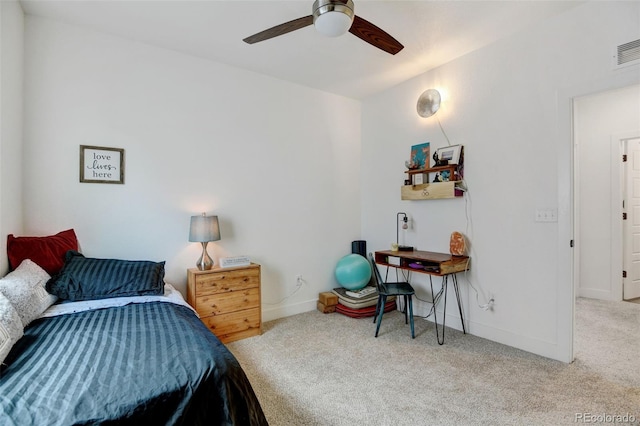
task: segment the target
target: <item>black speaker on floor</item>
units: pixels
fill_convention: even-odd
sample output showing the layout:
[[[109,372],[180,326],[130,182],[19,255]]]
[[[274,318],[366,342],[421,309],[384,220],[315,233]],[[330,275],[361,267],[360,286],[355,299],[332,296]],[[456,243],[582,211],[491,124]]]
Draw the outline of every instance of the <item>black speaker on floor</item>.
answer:
[[[366,258],[367,258],[366,245],[366,241],[362,240],[357,240],[352,242],[352,253],[361,255],[362,256]]]

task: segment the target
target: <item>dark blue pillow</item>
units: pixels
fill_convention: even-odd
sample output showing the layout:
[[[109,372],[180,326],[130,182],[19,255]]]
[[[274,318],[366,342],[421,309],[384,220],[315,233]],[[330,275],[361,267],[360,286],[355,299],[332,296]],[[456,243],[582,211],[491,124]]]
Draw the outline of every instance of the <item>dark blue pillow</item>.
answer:
[[[164,284],[164,262],[140,261],[88,258],[75,251],[68,251],[65,256],[65,263],[60,272],[49,280],[46,285],[46,291],[63,299],[76,301],[127,296],[156,295],[163,294]]]

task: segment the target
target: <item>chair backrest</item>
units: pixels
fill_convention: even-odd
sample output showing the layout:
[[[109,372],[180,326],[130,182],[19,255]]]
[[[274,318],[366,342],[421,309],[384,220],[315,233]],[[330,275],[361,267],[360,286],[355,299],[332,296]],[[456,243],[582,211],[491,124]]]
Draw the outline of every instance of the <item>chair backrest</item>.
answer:
[[[369,253],[369,262],[370,262],[373,273],[374,283],[375,281],[376,289],[380,292],[384,292],[385,290],[383,281],[380,273],[374,260],[372,253]]]

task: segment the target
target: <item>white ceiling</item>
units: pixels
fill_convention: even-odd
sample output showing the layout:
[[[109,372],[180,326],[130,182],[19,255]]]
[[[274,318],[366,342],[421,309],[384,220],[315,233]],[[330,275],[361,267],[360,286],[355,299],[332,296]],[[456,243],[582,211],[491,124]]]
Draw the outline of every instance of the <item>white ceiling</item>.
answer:
[[[47,0],[20,0],[25,13],[58,20],[95,30],[217,61],[321,90],[357,99],[361,99],[411,78],[577,5],[583,1],[402,1],[394,0],[382,1],[354,0],[356,14],[385,30],[406,47],[394,56],[373,47],[350,34],[335,38],[321,36],[310,26],[273,39],[250,45],[243,42],[243,38],[281,23],[311,14],[312,0],[277,1],[157,0],[81,0],[69,1]]]

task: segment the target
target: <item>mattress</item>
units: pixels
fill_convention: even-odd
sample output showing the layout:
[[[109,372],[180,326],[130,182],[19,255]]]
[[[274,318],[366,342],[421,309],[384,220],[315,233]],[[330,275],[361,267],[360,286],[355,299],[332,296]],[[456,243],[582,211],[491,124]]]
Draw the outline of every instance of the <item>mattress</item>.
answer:
[[[228,350],[201,322],[188,305],[159,299],[136,303],[123,303],[118,306],[84,308],[72,307],[70,313],[47,313],[27,326],[23,337],[14,346],[0,369],[0,416],[3,425],[61,425],[84,424],[225,425],[262,425],[267,423],[262,410],[249,382],[237,360]],[[54,310],[67,309],[55,304]]]

